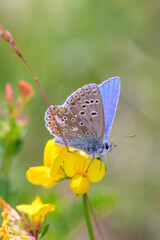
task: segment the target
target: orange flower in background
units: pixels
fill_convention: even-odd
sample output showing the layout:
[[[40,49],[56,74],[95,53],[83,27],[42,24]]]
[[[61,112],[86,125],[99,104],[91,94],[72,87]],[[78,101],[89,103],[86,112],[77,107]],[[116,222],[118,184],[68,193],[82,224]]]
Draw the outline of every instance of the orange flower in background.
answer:
[[[31,98],[33,97],[34,93],[33,89],[31,85],[24,81],[20,82],[20,88],[21,92],[19,95],[19,97],[14,99],[14,96],[12,88],[10,83],[6,83],[5,96],[5,101],[4,108],[1,112],[0,123],[0,155],[1,160],[0,169],[0,175],[6,175],[8,176],[11,168],[10,168],[13,157],[17,154],[23,141],[23,139],[25,135],[25,128],[29,120],[29,116],[25,115],[24,111],[26,107],[30,102]],[[0,30],[0,35],[1,33],[1,28]]]
[[[32,86],[27,82],[23,80],[21,80],[21,82],[20,80],[18,84],[19,86],[20,92],[22,96],[30,99],[31,98],[34,96],[34,91]]]
[[[12,88],[10,83],[8,83],[7,82],[6,87],[5,97],[7,104],[12,104],[14,99],[13,92]]]

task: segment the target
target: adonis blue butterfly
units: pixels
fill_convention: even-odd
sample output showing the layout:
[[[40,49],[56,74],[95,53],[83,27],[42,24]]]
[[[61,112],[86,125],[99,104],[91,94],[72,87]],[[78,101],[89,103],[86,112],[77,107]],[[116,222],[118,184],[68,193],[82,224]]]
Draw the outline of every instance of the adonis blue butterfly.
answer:
[[[63,105],[56,106],[52,106],[46,111],[45,116],[45,120],[46,126],[50,133],[55,136],[54,141],[58,144],[64,146],[64,141],[58,128],[60,128],[68,146],[85,151],[87,154],[92,156],[93,158],[98,157],[102,158],[106,152],[111,151],[113,144],[108,142],[108,137],[111,129],[117,106],[120,92],[120,78],[118,77],[108,79],[99,85],[92,83],[84,86],[73,93],[69,96]],[[54,113],[56,120],[54,118],[52,114],[51,109]],[[56,122],[57,120],[59,127]]]

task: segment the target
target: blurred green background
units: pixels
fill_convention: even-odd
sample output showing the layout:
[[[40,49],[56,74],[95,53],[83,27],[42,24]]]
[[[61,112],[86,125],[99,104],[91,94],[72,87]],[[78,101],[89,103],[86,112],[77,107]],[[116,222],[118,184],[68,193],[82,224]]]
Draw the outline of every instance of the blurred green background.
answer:
[[[91,185],[89,194],[100,223],[104,237],[108,240],[150,240],[159,240],[160,236],[160,133],[160,16],[160,2],[144,0],[115,0],[111,1],[101,0],[50,0],[44,1],[32,0],[0,0],[0,23],[12,33],[16,42],[38,79],[51,104],[62,104],[68,95],[83,85],[93,82],[98,84],[108,78],[118,75],[121,79],[121,93],[117,111],[110,137],[123,136],[137,133],[137,138],[114,141],[118,146],[108,156],[107,171],[104,179],[99,183]],[[87,240],[88,238],[83,215],[80,197],[75,198],[69,187],[69,182],[62,182],[52,189],[45,190],[37,186],[33,186],[26,181],[25,173],[29,167],[43,164],[43,150],[48,139],[52,138],[44,124],[44,115],[47,105],[40,91],[25,66],[5,42],[0,39],[0,107],[2,111],[5,92],[5,83],[10,82],[15,92],[18,96],[18,80],[25,80],[32,84],[35,90],[35,98],[25,111],[30,117],[27,134],[20,153],[12,165],[11,178],[13,195],[8,202],[13,205],[24,203],[30,203],[38,194],[46,202],[52,202],[57,204],[57,209],[47,218],[51,225],[46,239]]]

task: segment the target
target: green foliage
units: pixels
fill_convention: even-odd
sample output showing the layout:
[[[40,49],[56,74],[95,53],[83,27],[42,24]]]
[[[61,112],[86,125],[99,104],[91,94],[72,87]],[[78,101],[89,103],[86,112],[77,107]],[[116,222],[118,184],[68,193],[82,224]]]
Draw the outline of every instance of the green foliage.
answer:
[[[8,178],[4,176],[0,176],[0,196],[4,199],[8,200],[10,196],[11,192],[11,186],[10,182]]]
[[[157,240],[160,235],[159,224],[160,220],[159,207],[160,191],[159,187],[160,177],[159,171],[160,163],[159,159],[160,153],[159,143],[160,135],[159,123],[160,115],[160,96],[159,92],[160,86],[160,69],[159,18],[160,6],[158,2],[129,0],[99,1],[91,0],[79,1],[69,0],[71,1],[57,0],[44,2],[37,0],[21,1],[16,0],[13,2],[1,1],[0,13],[2,24],[11,31],[17,43],[39,80],[51,104],[62,104],[68,95],[85,84],[93,82],[99,83],[108,78],[117,75],[121,76],[121,91],[119,104],[110,137],[122,136],[137,133],[136,139],[116,141],[117,147],[108,155],[107,170],[106,175],[102,182],[90,189],[89,196],[95,210],[96,214],[105,216],[104,228],[114,231],[112,238],[116,235],[119,239],[122,233],[122,239],[150,240]],[[43,158],[43,151],[47,140],[51,138],[44,125],[44,113],[47,108],[46,104],[39,90],[25,67],[6,44],[0,40],[0,115],[3,109],[4,87],[6,82],[11,81],[14,88],[20,79],[25,79],[34,85],[36,96],[32,104],[28,109],[31,120],[20,154],[12,163],[11,179],[12,183],[10,194],[4,193],[13,205],[31,202],[36,195],[41,195],[46,202],[50,202],[57,205],[55,212],[46,217],[51,227],[44,238],[48,240],[53,239],[75,239],[83,228],[83,214],[80,198],[75,198],[66,187],[62,184],[54,189],[44,191],[41,187],[31,186],[25,178],[25,173],[30,166],[41,165]],[[112,195],[107,197],[107,193],[111,188],[118,196],[118,200]],[[7,191],[6,183],[1,182],[0,193]],[[0,143],[0,157],[4,152],[4,145]],[[112,207],[112,212],[108,217],[107,207]],[[76,234],[70,238],[70,233],[75,228]],[[0,132],[4,123],[0,122]],[[108,222],[112,222],[111,229]],[[8,151],[14,153],[12,149]]]
[[[45,236],[48,231],[49,227],[49,224],[46,224],[46,216],[42,224],[41,229],[38,235],[38,240],[39,240],[43,237]]]

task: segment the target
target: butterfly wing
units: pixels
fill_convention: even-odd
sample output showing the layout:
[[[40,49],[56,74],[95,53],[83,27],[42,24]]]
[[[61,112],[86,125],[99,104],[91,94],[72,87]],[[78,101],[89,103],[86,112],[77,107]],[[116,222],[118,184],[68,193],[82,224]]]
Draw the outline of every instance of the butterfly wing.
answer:
[[[118,77],[113,77],[115,78],[110,78],[110,79],[105,81],[101,84],[99,86],[99,90],[101,94],[102,98],[104,111],[105,121],[105,132],[104,141],[107,141],[112,125],[116,110],[119,98],[120,90],[120,78]]]
[[[84,150],[90,149],[90,155],[97,151],[98,147],[101,147],[104,140],[107,140],[112,124],[116,110],[119,96],[120,88],[120,79],[117,77],[104,81],[101,85],[91,84],[87,85],[79,89],[67,98],[66,102],[61,106],[51,106],[52,110],[54,113],[59,126],[58,127],[56,123],[49,108],[45,114],[45,118],[46,126],[50,133],[55,136],[54,141],[60,145],[64,145],[64,143],[61,135],[59,129],[60,128],[68,146]]]
[[[58,144],[63,145],[64,147],[64,142],[60,133],[59,127],[60,128],[68,146],[80,149],[85,149],[86,147],[90,147],[92,141],[88,140],[90,139],[94,139],[94,136],[92,132],[88,130],[87,126],[86,126],[81,118],[72,110],[67,108],[63,106],[51,106],[51,108],[54,114],[54,117],[53,116],[49,108],[47,110],[45,114],[45,124],[50,133],[55,137],[54,141]],[[56,122],[55,119],[53,119],[56,118]],[[58,127],[57,125],[58,122]]]
[[[96,141],[98,141],[101,143],[103,142],[105,130],[105,123],[103,105],[101,94],[97,85],[95,84],[89,84],[79,89],[70,96],[69,96],[64,104],[64,106],[77,114],[77,115],[81,120],[87,128],[89,132],[91,132]]]

